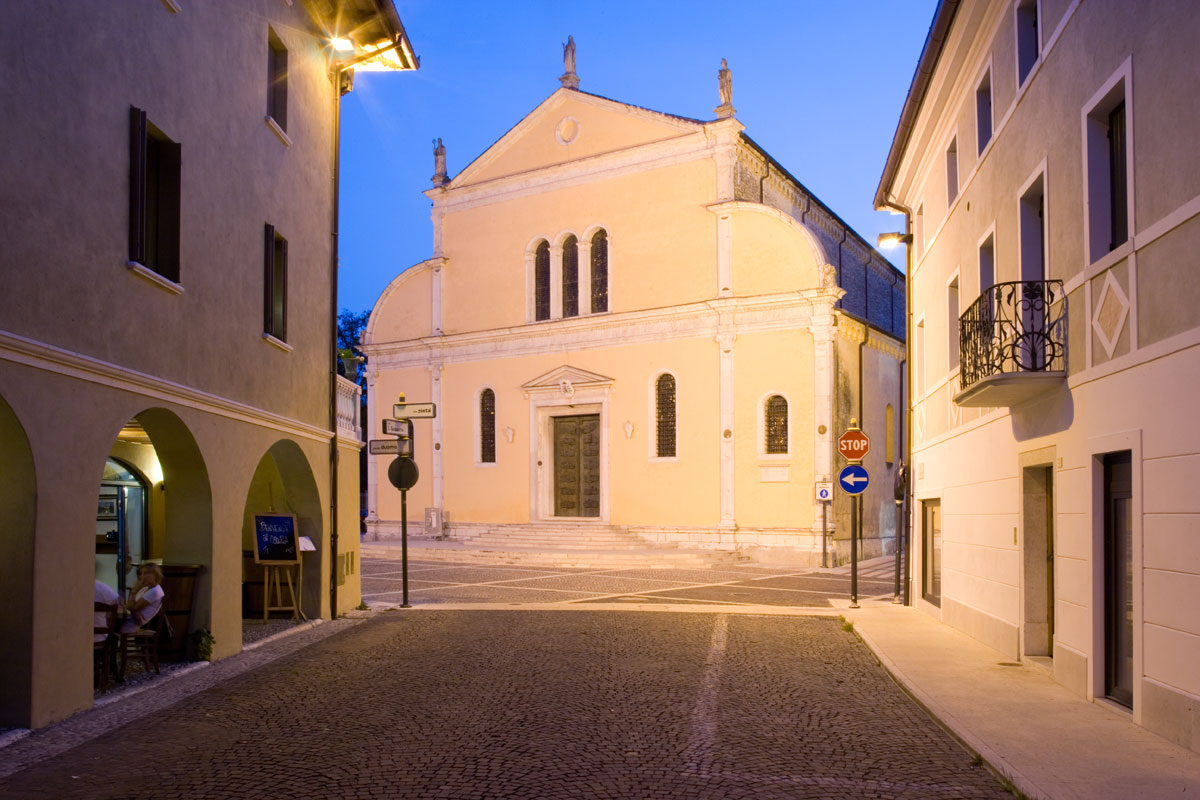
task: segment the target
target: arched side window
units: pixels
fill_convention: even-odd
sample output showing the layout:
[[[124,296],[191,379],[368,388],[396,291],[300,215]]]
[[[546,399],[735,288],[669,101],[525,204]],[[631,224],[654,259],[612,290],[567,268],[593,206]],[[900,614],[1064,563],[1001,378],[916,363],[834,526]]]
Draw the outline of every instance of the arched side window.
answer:
[[[895,434],[894,411],[892,404],[887,404],[885,410],[885,460],[888,465],[893,465],[895,458]]]
[[[578,294],[579,272],[579,245],[576,237],[572,234],[563,242],[562,257],[562,314],[563,318],[577,316],[579,312],[579,298]]]
[[[546,320],[550,318],[550,251],[548,242],[542,240],[535,249],[534,282],[535,320]]]
[[[764,424],[765,432],[765,453],[770,454],[788,454],[788,402],[782,395],[770,395],[765,402]]]
[[[608,251],[607,232],[602,229],[595,232],[591,241],[591,263],[590,267],[591,289],[591,313],[608,312]]]
[[[661,458],[673,458],[677,456],[676,387],[675,377],[670,374],[661,374],[655,383],[656,401],[656,457]]]
[[[479,394],[479,462],[484,463],[496,463],[496,450],[495,397],[494,390],[486,388]]]

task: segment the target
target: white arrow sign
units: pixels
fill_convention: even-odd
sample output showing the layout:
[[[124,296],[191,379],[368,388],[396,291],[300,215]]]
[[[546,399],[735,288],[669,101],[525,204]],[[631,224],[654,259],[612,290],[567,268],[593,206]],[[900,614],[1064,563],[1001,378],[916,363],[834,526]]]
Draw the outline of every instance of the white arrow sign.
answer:
[[[853,475],[848,475],[842,478],[842,482],[846,484],[850,488],[856,487],[858,483],[865,483],[869,480],[867,476]]]

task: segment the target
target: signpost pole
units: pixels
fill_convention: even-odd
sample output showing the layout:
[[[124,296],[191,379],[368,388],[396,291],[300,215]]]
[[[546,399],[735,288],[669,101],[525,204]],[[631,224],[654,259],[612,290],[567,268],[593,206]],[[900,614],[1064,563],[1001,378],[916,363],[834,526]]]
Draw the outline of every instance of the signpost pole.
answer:
[[[402,500],[401,509],[402,539],[402,603],[401,608],[410,608],[408,592],[409,588],[408,579],[407,522],[407,490],[401,490],[401,496]]]
[[[859,497],[852,497],[850,534],[851,544],[851,599],[850,608],[859,608],[858,599],[858,550],[857,546],[859,518],[858,510],[859,504]]]
[[[824,500],[822,503],[822,568],[827,568],[827,545],[828,541],[827,518],[827,512],[828,504]]]

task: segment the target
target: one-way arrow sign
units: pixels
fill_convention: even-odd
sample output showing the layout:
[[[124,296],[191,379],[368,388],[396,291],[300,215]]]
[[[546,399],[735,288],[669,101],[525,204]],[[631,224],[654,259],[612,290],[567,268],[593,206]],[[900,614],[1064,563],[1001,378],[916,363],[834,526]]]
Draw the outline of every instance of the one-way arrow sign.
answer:
[[[864,467],[855,464],[844,467],[839,474],[839,483],[844,491],[850,495],[857,495],[862,493],[869,485],[869,475]]]

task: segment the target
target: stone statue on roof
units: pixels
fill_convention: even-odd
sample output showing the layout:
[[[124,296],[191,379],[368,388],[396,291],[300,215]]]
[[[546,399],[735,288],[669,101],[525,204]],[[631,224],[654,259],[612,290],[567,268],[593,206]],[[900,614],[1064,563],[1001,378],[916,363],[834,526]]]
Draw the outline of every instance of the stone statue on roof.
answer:
[[[432,183],[435,188],[439,188],[445,185],[448,181],[446,169],[446,152],[440,136],[435,142],[434,154],[435,160],[435,173],[432,177]]]
[[[726,59],[722,57],[721,66],[718,74],[721,105],[715,108],[714,112],[719,119],[733,117],[736,111],[732,105],[732,83],[731,72],[728,67]]]
[[[573,39],[573,36],[569,35],[568,40],[563,46],[564,73],[560,78],[560,82],[564,88],[577,89],[579,84],[579,79],[576,73],[576,46]]]

